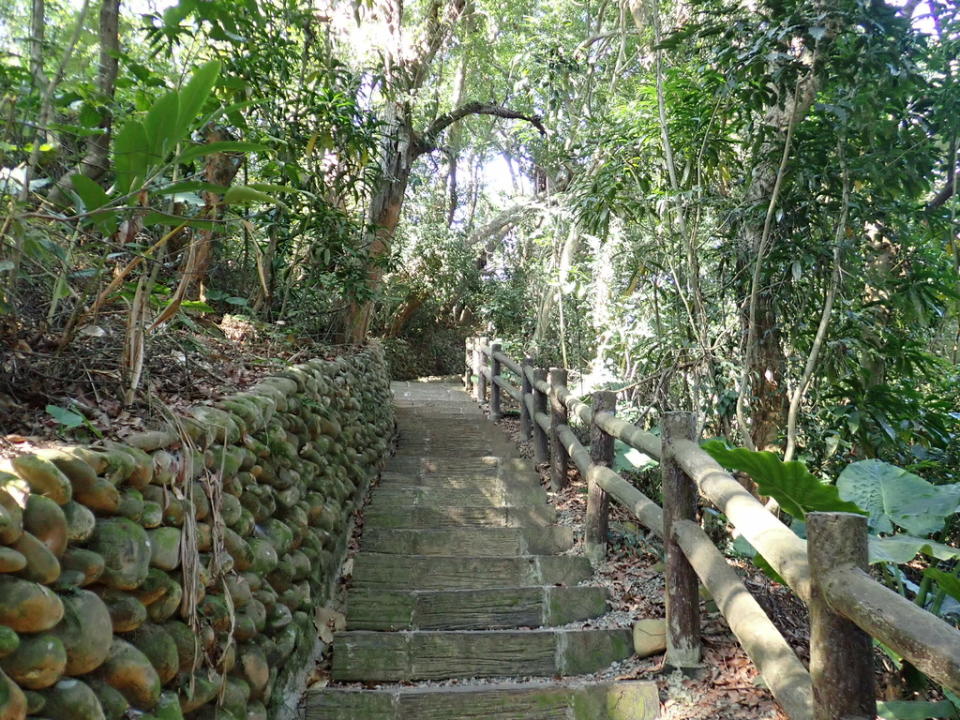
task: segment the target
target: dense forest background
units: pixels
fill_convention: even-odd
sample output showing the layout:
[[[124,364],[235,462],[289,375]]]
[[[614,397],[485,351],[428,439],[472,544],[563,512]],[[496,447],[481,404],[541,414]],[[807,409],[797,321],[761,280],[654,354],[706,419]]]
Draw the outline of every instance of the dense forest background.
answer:
[[[0,20],[0,416],[13,423],[22,407],[44,407],[65,429],[96,431],[96,412],[78,398],[95,398],[102,413],[151,403],[168,366],[203,348],[198,338],[266,335],[278,344],[355,344],[382,338],[396,378],[460,372],[467,335],[499,336],[509,354],[572,369],[579,390],[618,389],[621,413],[650,428],[664,409],[697,410],[707,435],[802,461],[823,481],[831,482],[852,462],[876,458],[903,474],[872,479],[887,519],[915,534],[957,545],[960,470],[960,248],[958,234],[960,139],[960,9],[954,0],[704,0],[697,2],[650,0],[178,0],[6,0]],[[957,552],[942,544],[919,570],[887,568],[891,585],[935,611],[960,616]],[[918,528],[903,524],[935,507],[934,520]],[[927,495],[921,509],[908,505],[918,487]]]
[[[302,2],[298,0],[187,0],[162,6],[105,0],[6,2],[0,33],[1,194],[0,319],[7,348],[56,353],[103,338],[106,322],[121,323],[118,363],[126,403],[136,401],[154,342],[175,326],[197,327],[225,313],[246,315],[295,335],[336,343],[386,337],[397,374],[457,372],[463,336],[484,329],[500,334],[510,347],[583,372],[585,383],[625,388],[641,414],[670,406],[697,409],[710,429],[751,447],[776,447],[816,463],[877,456],[954,480],[960,283],[955,169],[958,162],[957,6],[949,2],[741,2],[661,3],[655,0],[486,4],[477,0]]]

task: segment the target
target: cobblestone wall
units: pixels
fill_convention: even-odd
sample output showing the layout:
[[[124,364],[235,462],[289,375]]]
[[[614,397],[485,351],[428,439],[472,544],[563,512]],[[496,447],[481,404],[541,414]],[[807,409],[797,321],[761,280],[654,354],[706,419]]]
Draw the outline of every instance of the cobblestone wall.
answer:
[[[318,643],[313,612],[329,598],[345,548],[351,515],[367,483],[385,457],[393,427],[389,387],[382,351],[376,347],[332,360],[312,360],[265,379],[247,391],[168,419],[165,429],[132,435],[122,444],[44,449],[0,465],[0,720],[17,720],[28,715],[56,720],[99,720],[106,718],[258,720],[285,715],[294,701],[290,688],[308,667]]]

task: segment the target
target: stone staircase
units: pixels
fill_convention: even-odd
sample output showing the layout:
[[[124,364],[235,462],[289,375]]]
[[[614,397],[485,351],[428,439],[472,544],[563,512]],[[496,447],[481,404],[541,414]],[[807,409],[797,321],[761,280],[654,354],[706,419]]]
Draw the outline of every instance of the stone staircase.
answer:
[[[365,527],[347,598],[347,628],[333,639],[332,686],[307,692],[304,717],[310,720],[455,720],[459,719],[524,720],[646,720],[658,717],[657,687],[651,682],[598,681],[580,677],[599,671],[633,653],[630,629],[579,628],[576,624],[607,612],[605,590],[580,583],[593,575],[585,557],[562,554],[574,545],[570,528],[560,527],[532,468],[457,386],[443,383],[394,383],[400,439],[398,449],[366,509]]]

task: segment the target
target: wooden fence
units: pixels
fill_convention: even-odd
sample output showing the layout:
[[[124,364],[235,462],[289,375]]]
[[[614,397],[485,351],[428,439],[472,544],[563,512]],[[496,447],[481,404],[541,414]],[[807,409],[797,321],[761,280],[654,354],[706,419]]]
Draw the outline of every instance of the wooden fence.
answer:
[[[960,631],[872,579],[868,572],[866,517],[848,513],[809,513],[807,520],[808,539],[803,541],[697,445],[693,413],[668,413],[662,421],[662,439],[616,417],[614,393],[596,392],[588,405],[567,390],[565,369],[538,369],[529,356],[520,363],[504,355],[499,342],[475,337],[467,340],[464,382],[479,403],[489,398],[489,418],[500,419],[503,392],[519,403],[521,432],[532,441],[537,463],[550,463],[551,484],[556,491],[565,486],[567,461],[571,459],[589,485],[585,532],[586,553],[595,564],[604,557],[609,498],[619,503],[665,543],[666,664],[676,667],[696,666],[700,661],[699,582],[706,586],[728,624],[781,706],[793,720],[837,720],[875,717],[877,709],[873,663],[872,638],[879,640],[942,686],[960,693]],[[810,617],[810,670],[805,667],[698,523],[695,512],[700,498],[714,505],[808,606]],[[663,509],[612,470],[614,437],[661,462]],[[590,429],[590,448],[581,444],[567,422],[573,413]],[[516,379],[509,383],[505,370]]]

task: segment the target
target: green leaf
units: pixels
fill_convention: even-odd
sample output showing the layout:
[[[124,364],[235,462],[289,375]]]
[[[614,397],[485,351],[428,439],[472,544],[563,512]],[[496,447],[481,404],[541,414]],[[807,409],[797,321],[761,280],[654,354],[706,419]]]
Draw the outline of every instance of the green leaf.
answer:
[[[70,180],[73,188],[83,204],[84,210],[88,212],[106,205],[111,199],[99,184],[84,175],[78,173],[73,175]]]
[[[176,138],[182,138],[190,129],[196,118],[210,94],[220,73],[221,65],[219,61],[210,61],[199,67],[194,73],[190,80],[181,90],[179,94],[179,111],[175,134]]]
[[[139,121],[129,120],[118,133],[114,141],[114,164],[116,176],[115,186],[118,192],[123,194],[137,188],[133,187],[134,181],[138,180],[142,183],[146,177],[150,152],[150,148],[144,127]]]
[[[154,225],[177,226],[184,224],[189,227],[194,227],[207,230],[216,230],[222,228],[224,223],[215,221],[184,217],[160,212],[150,212],[144,216],[142,221],[145,227]]]
[[[856,504],[842,500],[836,487],[824,484],[811,474],[803,464],[796,461],[784,462],[771,452],[763,451],[758,452],[739,448],[730,450],[722,439],[713,439],[702,443],[703,449],[725,468],[747,472],[757,484],[758,493],[774,498],[784,510],[794,517],[803,520],[808,512],[819,511],[865,513]]]
[[[917,476],[893,465],[876,459],[857,461],[847,466],[837,479],[837,487],[842,497],[856,503],[868,511],[871,530],[876,533],[892,533],[896,525],[915,535],[928,535],[943,529],[946,518],[956,512],[960,503],[960,484],[936,486]]]
[[[614,455],[613,470],[618,471],[622,470],[639,471],[657,465],[656,461],[647,455],[638,450],[627,445],[619,440],[614,440]]]
[[[46,406],[45,410],[55,421],[67,429],[72,429],[85,424],[85,418],[81,415],[65,408],[51,404]]]
[[[956,709],[950,701],[945,700],[940,702],[924,701],[877,701],[877,712],[879,717],[885,720],[926,720],[930,718],[957,718]]]
[[[248,299],[236,296],[232,296],[224,299],[226,303],[239,306],[243,306],[248,305]]]
[[[731,549],[734,554],[743,557],[751,559],[753,563],[771,579],[781,584],[786,586],[787,584],[777,571],[756,550],[744,536],[740,535],[733,542]]]
[[[173,91],[164,95],[153,104],[144,122],[145,133],[150,146],[151,159],[156,163],[163,162],[173,145],[180,140],[182,136],[175,136],[179,116],[180,104],[179,93]]]
[[[753,559],[754,564],[768,576],[772,580],[787,587],[789,585],[761,554],[757,553]]]
[[[177,161],[181,163],[186,163],[198,157],[209,154],[221,152],[265,152],[271,150],[270,146],[257,143],[237,141],[221,141],[206,144],[194,145],[188,148],[177,157]]]
[[[199,301],[183,300],[180,306],[184,311],[191,311],[203,313],[211,313],[216,311],[205,302]]]
[[[924,575],[930,577],[935,580],[942,590],[956,600],[960,601],[960,578],[954,575],[935,568],[928,568],[924,571]]]
[[[228,187],[200,181],[185,181],[176,183],[154,190],[154,194],[159,195],[174,195],[184,192],[191,192],[206,191],[216,193],[221,195],[227,191]]]
[[[93,212],[109,204],[110,198],[104,190],[95,181],[81,174],[74,174],[71,178],[72,189],[82,203],[85,211],[91,213],[90,219],[99,230],[105,235],[112,235],[116,230],[118,223],[118,212],[109,210]]]
[[[224,195],[223,202],[227,204],[267,203],[283,205],[280,201],[267,194],[252,187],[239,185],[230,187]]]
[[[870,563],[889,562],[900,564],[909,562],[919,553],[941,560],[960,559],[960,550],[951,546],[929,540],[908,535],[897,535],[888,537],[880,537],[870,536],[869,541],[869,549]]]
[[[953,692],[947,688],[941,688],[945,696],[954,706],[958,712],[958,715],[960,715],[960,695]]]

